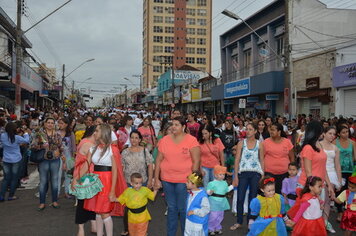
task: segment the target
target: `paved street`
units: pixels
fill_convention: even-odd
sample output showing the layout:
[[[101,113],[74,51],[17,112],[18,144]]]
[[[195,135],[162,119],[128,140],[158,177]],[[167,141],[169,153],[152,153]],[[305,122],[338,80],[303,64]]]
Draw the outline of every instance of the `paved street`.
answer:
[[[55,209],[48,207],[42,212],[37,212],[38,200],[35,196],[38,188],[32,189],[33,184],[38,182],[38,177],[32,165],[31,167],[32,173],[30,178],[31,186],[29,189],[18,190],[16,195],[20,198],[18,201],[0,203],[0,236],[7,236],[71,236],[76,234],[77,227],[74,223],[74,217],[75,213],[74,200],[69,200],[62,198],[59,201],[61,205],[61,209]],[[166,235],[166,218],[164,215],[165,209],[163,200],[160,194],[158,194],[155,202],[149,205],[149,209],[152,216],[152,220],[149,227],[149,236],[157,236]],[[246,226],[242,229],[233,232],[229,230],[229,226],[231,226],[236,219],[230,212],[226,212],[223,224],[224,235],[246,235]],[[114,217],[114,235],[118,236],[123,228],[121,217]],[[332,212],[332,224],[336,227],[338,225],[335,220],[336,213]],[[342,235],[341,229],[337,229],[338,233],[332,235]],[[89,232],[89,223],[86,227],[87,232]]]

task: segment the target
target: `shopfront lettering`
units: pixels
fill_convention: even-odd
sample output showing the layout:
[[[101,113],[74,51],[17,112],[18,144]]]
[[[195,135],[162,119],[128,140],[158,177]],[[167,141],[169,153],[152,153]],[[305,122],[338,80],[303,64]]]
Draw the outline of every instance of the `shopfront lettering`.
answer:
[[[248,85],[247,84],[242,84],[244,85],[235,86],[237,87],[227,88],[226,92],[227,91],[228,93],[232,93],[247,89],[248,89]]]
[[[341,87],[352,86],[356,85],[356,63],[352,63],[352,64],[345,65],[333,68],[333,86],[337,88],[337,87]]]

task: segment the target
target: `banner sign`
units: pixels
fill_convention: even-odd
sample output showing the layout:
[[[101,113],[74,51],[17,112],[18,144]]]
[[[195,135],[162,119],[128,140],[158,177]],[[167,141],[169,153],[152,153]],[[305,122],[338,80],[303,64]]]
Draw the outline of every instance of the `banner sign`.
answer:
[[[230,98],[237,97],[246,96],[250,95],[250,78],[245,78],[247,79],[244,79],[228,83],[224,85],[224,98]]]

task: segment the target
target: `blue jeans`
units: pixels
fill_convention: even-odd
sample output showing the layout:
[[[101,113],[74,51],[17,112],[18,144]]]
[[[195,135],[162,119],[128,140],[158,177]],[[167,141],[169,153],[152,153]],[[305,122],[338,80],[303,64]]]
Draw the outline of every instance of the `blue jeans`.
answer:
[[[11,163],[3,162],[3,166],[4,178],[1,186],[0,197],[3,198],[5,197],[5,194],[7,190],[7,187],[10,186],[9,197],[13,197],[15,193],[18,183],[20,167],[21,167],[21,161],[20,161],[16,163]]]
[[[184,235],[185,224],[186,216],[187,192],[186,183],[174,183],[163,181],[162,182],[163,189],[166,201],[168,206],[167,225],[167,236],[176,236],[178,217],[180,221],[181,230],[181,234]]]
[[[237,192],[237,223],[242,225],[243,221],[243,210],[246,192],[248,187],[249,187],[249,200],[248,205],[250,205],[251,200],[257,196],[258,190],[258,184],[261,177],[261,174],[260,174],[256,172],[243,172],[238,175],[239,180]],[[250,208],[249,206],[248,215],[248,220],[250,217]]]
[[[60,158],[53,160],[44,160],[39,164],[40,182],[40,204],[45,204],[46,196],[46,194],[48,190],[48,183],[50,180],[51,186],[52,203],[53,202],[57,202],[58,198],[58,178],[60,163]]]
[[[206,189],[209,182],[213,181],[214,179],[214,168],[212,168],[202,167],[202,168],[205,173],[204,178],[203,176],[203,180],[204,188]]]

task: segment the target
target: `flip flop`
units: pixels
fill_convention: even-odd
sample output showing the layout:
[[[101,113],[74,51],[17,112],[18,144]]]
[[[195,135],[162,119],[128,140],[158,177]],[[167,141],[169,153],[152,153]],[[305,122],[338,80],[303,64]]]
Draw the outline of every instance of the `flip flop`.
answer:
[[[234,224],[234,225],[230,227],[230,230],[234,231],[235,230],[241,227],[241,225],[239,224]]]
[[[42,211],[46,208],[45,206],[43,207],[38,207],[37,211],[41,212]]]

